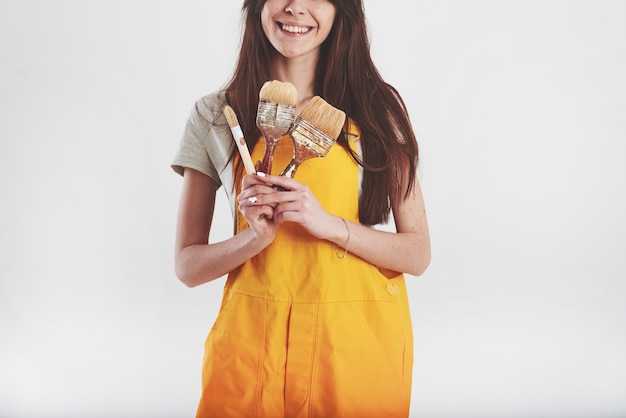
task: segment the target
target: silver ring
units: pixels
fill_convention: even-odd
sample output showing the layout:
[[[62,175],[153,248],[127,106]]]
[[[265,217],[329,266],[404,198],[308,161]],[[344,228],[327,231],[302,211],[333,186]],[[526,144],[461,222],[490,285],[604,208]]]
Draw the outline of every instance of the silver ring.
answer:
[[[253,197],[249,197],[248,200],[249,203],[256,203],[258,200],[259,199],[255,196],[251,196]]]

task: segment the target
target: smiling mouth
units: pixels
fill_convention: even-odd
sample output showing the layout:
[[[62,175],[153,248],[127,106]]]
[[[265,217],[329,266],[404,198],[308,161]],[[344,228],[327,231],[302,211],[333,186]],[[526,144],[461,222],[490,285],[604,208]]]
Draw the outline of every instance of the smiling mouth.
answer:
[[[284,31],[289,33],[298,34],[304,34],[309,32],[312,28],[310,27],[298,26],[288,25],[280,23],[279,22],[279,27]]]

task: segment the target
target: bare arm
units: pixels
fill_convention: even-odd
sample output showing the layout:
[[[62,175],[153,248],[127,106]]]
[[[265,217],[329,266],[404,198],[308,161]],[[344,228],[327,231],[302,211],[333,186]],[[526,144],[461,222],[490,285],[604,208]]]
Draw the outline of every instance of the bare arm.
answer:
[[[228,239],[217,243],[209,243],[208,239],[211,228],[214,211],[216,192],[219,186],[214,180],[204,174],[192,169],[185,169],[177,222],[175,246],[175,270],[179,279],[188,286],[193,287],[211,281],[228,273],[255,255],[272,242],[275,232],[275,228],[271,222],[261,218],[262,213],[272,215],[270,207],[258,206],[243,213],[259,222],[250,222],[251,227]]]
[[[398,272],[402,272],[418,276],[424,272],[430,263],[430,240],[424,204],[421,189],[418,181],[416,180],[415,187],[409,197],[393,207],[393,212],[397,233],[376,230],[359,224],[349,223],[350,233],[349,251],[365,259],[381,268],[385,268]],[[339,225],[330,230],[340,234],[327,238],[333,242],[343,247],[346,243],[346,230]]]

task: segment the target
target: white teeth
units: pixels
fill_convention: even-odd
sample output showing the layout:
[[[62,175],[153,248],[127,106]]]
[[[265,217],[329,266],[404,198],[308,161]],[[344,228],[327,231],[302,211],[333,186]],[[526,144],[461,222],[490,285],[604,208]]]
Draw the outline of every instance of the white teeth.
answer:
[[[309,31],[311,29],[308,27],[294,26],[288,25],[284,25],[284,24],[281,26],[283,30],[292,33],[305,33]]]

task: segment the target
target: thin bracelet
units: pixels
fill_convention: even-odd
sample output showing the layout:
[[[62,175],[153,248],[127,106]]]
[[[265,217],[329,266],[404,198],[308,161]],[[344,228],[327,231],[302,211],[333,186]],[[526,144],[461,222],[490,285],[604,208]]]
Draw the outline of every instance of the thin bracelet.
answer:
[[[351,235],[350,234],[350,230],[347,222],[344,218],[340,217],[340,218],[343,222],[346,228],[348,236],[347,239],[345,246],[344,245],[345,250],[342,256],[339,255],[337,251],[336,245],[333,245],[334,250],[337,258],[341,259],[341,260],[345,259],[346,256],[348,252],[348,247],[350,240]]]

